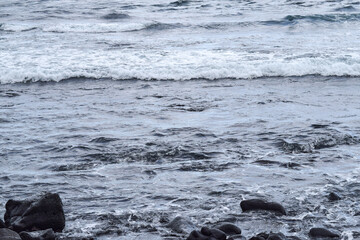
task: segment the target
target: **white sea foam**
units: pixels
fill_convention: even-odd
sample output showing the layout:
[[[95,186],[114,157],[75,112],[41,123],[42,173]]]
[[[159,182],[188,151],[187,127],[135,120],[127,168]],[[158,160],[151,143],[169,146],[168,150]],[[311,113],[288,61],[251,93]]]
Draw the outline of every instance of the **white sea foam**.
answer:
[[[139,30],[145,27],[147,25],[140,23],[120,23],[122,24],[116,23],[88,23],[66,24],[63,23],[59,24],[55,24],[47,26],[43,26],[41,27],[44,32],[48,32],[71,33],[109,33],[113,32],[134,31]]]
[[[210,0],[205,4],[201,1],[172,2],[163,0],[155,4],[151,1],[145,0],[138,1],[136,6],[131,2],[123,2],[98,0],[89,1],[85,4],[72,0],[60,2],[47,2],[36,4],[20,1],[5,3],[0,9],[0,84],[30,81],[58,81],[73,77],[127,79],[164,79],[183,80],[199,78],[213,79],[230,78],[240,79],[277,76],[297,76],[312,75],[335,76],[360,76],[360,55],[358,23],[357,6],[353,7],[351,12],[337,12],[342,4],[308,0],[300,4],[294,4],[288,1],[254,1],[253,5],[242,1],[224,1]],[[125,18],[113,19],[104,17],[113,14],[124,14]]]
[[[53,23],[42,24],[20,23],[6,23],[2,24],[2,29],[5,31],[16,32],[20,32],[32,30],[40,30],[44,32],[67,33],[109,33],[114,32],[133,31],[140,30],[146,27],[146,25],[151,23],[102,23],[103,22],[97,23],[58,23]]]
[[[12,56],[0,54],[1,59],[0,72],[0,80],[1,84],[29,81],[58,81],[74,77],[97,78],[109,78],[117,80],[134,78],[147,80],[152,79],[160,79],[185,80],[197,78],[213,79],[230,78],[244,79],[251,78],[279,76],[298,76],[311,75],[334,76],[360,76],[360,57],[349,57],[346,61],[339,57],[294,58],[290,60],[285,60],[271,55],[258,57],[259,60],[248,60],[244,53],[238,53],[226,51],[174,51],[170,53],[146,52],[146,53],[114,51],[83,52],[71,50],[64,50],[59,54],[32,58],[19,55]]]

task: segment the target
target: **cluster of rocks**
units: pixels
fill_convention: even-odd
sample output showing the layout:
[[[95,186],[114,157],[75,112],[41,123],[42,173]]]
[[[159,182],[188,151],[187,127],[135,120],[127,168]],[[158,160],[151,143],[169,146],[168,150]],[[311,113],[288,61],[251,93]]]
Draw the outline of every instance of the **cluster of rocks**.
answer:
[[[37,199],[20,201],[10,200],[5,204],[6,212],[4,216],[5,222],[0,219],[0,240],[56,240],[56,236],[55,232],[61,232],[65,226],[65,217],[62,202],[58,194],[48,193]],[[166,226],[178,233],[189,234],[186,240],[247,240],[241,235],[242,231],[239,227],[231,223],[225,222],[212,228],[202,227],[199,231],[191,221],[181,217],[177,217]],[[244,200],[240,204],[243,212],[263,210],[261,211],[271,211],[278,215],[286,215],[285,209],[281,204],[274,202],[269,202],[259,199]],[[324,228],[312,228],[309,232],[309,236],[314,239],[329,239],[334,240],[340,238],[339,234],[334,233]],[[260,233],[248,240],[297,240],[300,238],[294,237],[288,237],[281,233]],[[340,197],[331,196],[330,200],[339,200]]]
[[[65,217],[62,202],[58,194],[47,193],[37,199],[20,201],[10,200],[5,204],[6,211],[4,218],[5,222],[0,219],[0,240],[55,240],[56,238],[55,232],[61,232],[65,226]]]
[[[246,238],[241,235],[241,229],[235,225],[231,223],[224,223],[219,226],[212,228],[204,227],[199,230],[192,230],[186,240],[241,240],[246,240]],[[285,208],[281,204],[274,202],[269,202],[259,199],[252,199],[248,200],[245,200],[240,203],[243,212],[263,210],[261,211],[269,211],[273,212],[278,215],[286,215]],[[340,239],[340,235],[323,228],[312,228],[309,232],[309,236],[313,239],[331,240]],[[190,221],[185,219],[181,217],[177,217],[167,226],[179,233],[190,232],[189,230],[195,227]],[[252,237],[248,240],[298,240],[301,238],[290,236],[286,236],[281,233],[275,233],[272,232],[268,233],[260,233]]]

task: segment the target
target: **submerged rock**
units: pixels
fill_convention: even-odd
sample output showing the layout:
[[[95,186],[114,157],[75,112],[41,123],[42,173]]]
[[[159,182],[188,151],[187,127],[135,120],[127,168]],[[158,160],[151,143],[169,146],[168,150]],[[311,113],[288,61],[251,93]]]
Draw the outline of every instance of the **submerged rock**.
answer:
[[[263,200],[259,199],[251,199],[249,200],[245,200],[240,203],[240,205],[242,209],[244,212],[254,210],[260,210],[273,211],[280,214],[285,215],[286,215],[286,212],[284,208],[281,204],[274,202],[267,202]]]
[[[332,192],[328,195],[328,199],[331,201],[334,201],[341,200],[341,197],[336,193]]]
[[[31,232],[20,232],[21,239],[24,240],[55,240],[56,238],[54,231],[51,229],[47,229],[47,230]]]
[[[188,234],[192,231],[196,229],[196,226],[188,219],[178,216],[167,225],[167,227],[178,233],[183,233]]]
[[[9,229],[5,228],[1,228],[0,231],[0,239],[3,240],[21,240],[21,238],[18,233],[15,232]]]
[[[218,227],[216,228],[218,229],[225,233],[226,234],[231,236],[232,235],[236,235],[241,234],[241,229],[235,225],[230,223],[224,223]]]
[[[339,235],[328,230],[324,228],[312,228],[309,232],[309,236],[313,238],[340,238],[340,236]]]
[[[194,230],[195,231],[192,231],[188,237],[187,236],[186,240],[208,240],[209,238],[198,231]]]
[[[218,229],[212,229],[205,227],[204,226],[201,230],[201,233],[207,236],[220,240],[225,240],[226,238],[226,234],[222,231]]]
[[[58,194],[47,193],[38,199],[34,200],[17,201],[13,200],[9,200],[6,204],[5,223],[6,226],[18,232],[24,231],[45,230],[51,228],[56,232],[60,232],[64,229],[65,225],[65,218],[61,200]]]

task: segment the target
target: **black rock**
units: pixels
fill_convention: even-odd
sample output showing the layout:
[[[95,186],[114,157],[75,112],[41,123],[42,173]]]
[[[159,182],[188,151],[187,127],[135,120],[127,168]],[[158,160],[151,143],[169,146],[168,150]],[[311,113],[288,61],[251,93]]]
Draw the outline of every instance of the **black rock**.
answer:
[[[6,212],[4,217],[5,221],[5,225],[9,228],[17,232],[28,231],[41,230],[45,230],[51,228],[56,232],[60,232],[64,229],[65,225],[65,219],[62,202],[58,194],[47,193],[38,199],[34,200],[17,201],[13,200],[9,200],[6,204]]]
[[[337,194],[333,192],[332,192],[328,195],[328,199],[331,201],[334,201],[341,200],[341,197]]]
[[[285,240],[287,239],[285,235],[281,233],[270,233],[267,239],[268,240]]]
[[[266,239],[260,236],[255,236],[253,237],[252,237],[248,240],[266,240]]]
[[[196,229],[196,226],[188,219],[178,216],[167,225],[167,227],[178,233],[183,233],[188,234],[192,231]]]
[[[252,240],[287,240],[287,238],[284,234],[280,233],[275,233],[269,232],[271,233],[260,233],[255,236],[249,239]]]
[[[235,225],[230,223],[225,223],[216,228],[218,229],[225,233],[227,235],[231,235],[229,236],[234,235],[241,234],[241,229]]]
[[[233,235],[227,238],[227,240],[246,240],[246,238],[240,234],[236,234],[238,235]]]
[[[274,202],[267,202],[263,200],[259,199],[251,199],[249,200],[245,200],[240,203],[240,205],[242,209],[244,212],[254,210],[260,210],[273,211],[280,214],[285,215],[286,215],[286,212],[283,206],[278,203]]]
[[[20,232],[21,239],[24,240],[55,240],[56,238],[54,231],[52,229],[49,229],[41,231],[27,232]]]
[[[209,237],[204,235],[198,231],[195,230],[191,232],[189,236],[188,236],[186,240],[208,240],[209,238]]]
[[[212,229],[205,227],[204,226],[201,230],[201,233],[207,236],[212,237],[218,240],[226,240],[226,234],[222,231],[218,229]]]
[[[260,233],[255,236],[260,237],[261,237],[265,239],[266,240],[269,236],[269,234],[264,232]]]
[[[296,236],[287,236],[287,239],[290,240],[302,240],[302,239]]]
[[[192,231],[188,237],[187,240],[226,240],[226,234],[223,232],[217,229],[212,229],[205,227],[204,227],[200,230],[202,231]]]
[[[0,228],[5,228],[6,227],[4,222],[0,219]]]
[[[0,239],[3,240],[21,240],[21,238],[18,233],[15,232],[9,229],[5,228],[1,228],[0,231]]]
[[[340,238],[340,236],[339,235],[328,230],[323,228],[313,228],[309,231],[309,235],[314,238]]]

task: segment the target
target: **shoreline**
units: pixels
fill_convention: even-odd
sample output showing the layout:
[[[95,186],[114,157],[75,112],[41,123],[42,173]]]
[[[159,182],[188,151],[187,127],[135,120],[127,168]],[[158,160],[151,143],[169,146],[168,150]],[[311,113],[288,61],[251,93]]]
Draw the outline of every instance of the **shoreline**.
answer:
[[[322,227],[341,232],[346,236],[356,236],[358,226],[352,223],[358,218],[356,204],[359,198],[356,194],[359,172],[358,118],[360,111],[358,104],[360,82],[356,79],[333,78],[329,80],[313,78],[295,79],[290,78],[249,80],[187,81],[72,81],[47,84],[1,85],[0,120],[0,141],[3,164],[0,170],[2,189],[0,200],[3,204],[9,199],[23,199],[43,191],[58,192],[64,201],[67,226],[64,233],[67,238],[92,236],[104,234],[103,239],[120,239],[115,235],[120,232],[128,238],[137,233],[154,229],[163,237],[170,231],[160,222],[166,219],[170,221],[179,215],[192,219],[198,230],[205,226],[211,227],[230,218],[242,230],[244,235],[250,237],[263,231],[281,232],[288,236],[294,231],[305,237],[316,221]],[[259,198],[282,203],[288,209],[290,215],[283,218],[267,218],[262,215],[243,215],[239,204],[243,199]],[[337,192],[345,199],[335,204],[327,200],[327,196],[330,192]]]

